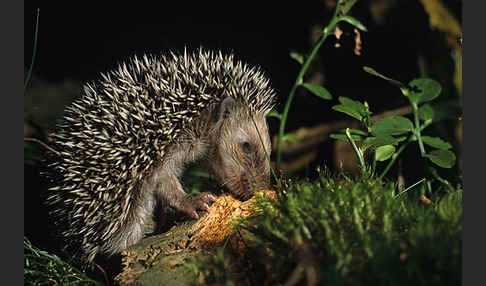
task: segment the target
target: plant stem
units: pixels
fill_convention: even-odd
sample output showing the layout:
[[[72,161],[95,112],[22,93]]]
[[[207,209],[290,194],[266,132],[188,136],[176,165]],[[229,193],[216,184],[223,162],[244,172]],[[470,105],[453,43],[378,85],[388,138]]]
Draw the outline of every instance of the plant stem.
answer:
[[[35,26],[34,42],[33,53],[30,67],[28,73],[24,82],[24,90],[25,90],[30,79],[33,68],[37,48],[38,30],[39,26],[39,22],[40,8],[38,8],[37,10],[36,27]]]
[[[414,135],[412,135],[408,138],[406,143],[402,144],[396,153],[392,155],[392,159],[390,160],[388,164],[383,171],[379,178],[382,179],[393,165],[400,154],[407,146],[417,138],[414,133]],[[427,121],[429,122],[426,122],[417,129],[419,131],[418,134],[432,123],[432,121]]]
[[[426,185],[428,193],[428,194],[432,194],[432,189],[430,180],[428,180],[426,181]]]
[[[414,116],[415,126],[415,132],[414,132],[417,138],[420,150],[421,156],[422,157],[426,156],[425,155],[425,151],[423,142],[421,136],[421,131],[419,118],[418,111],[418,107],[416,103],[412,103],[412,108]]]
[[[278,143],[277,144],[277,156],[276,163],[279,167],[281,160],[281,151],[282,139],[284,135],[286,121],[290,107],[292,101],[297,87],[301,84],[303,80],[303,76],[307,70],[311,61],[326,38],[328,34],[323,34],[316,45],[312,51],[310,56],[308,57],[298,75],[296,80],[293,85],[290,91],[289,96],[284,107],[284,110],[282,114],[282,118],[280,123]]]
[[[395,195],[395,198],[406,192],[414,187],[419,184],[425,181],[426,179],[424,178],[420,180],[407,188],[401,192],[399,194]]]
[[[303,78],[313,59],[324,42],[331,33],[338,22],[339,22],[340,18],[338,17],[340,9],[344,1],[340,0],[337,4],[335,9],[334,14],[329,24],[323,29],[323,33],[304,63],[291,89],[285,105],[280,124],[278,140],[277,145],[277,156],[276,163],[277,167],[279,166],[281,161],[281,157],[282,139],[284,135],[286,122],[289,110],[296,90],[298,86],[302,84]],[[352,0],[342,9],[343,15],[344,15],[350,10],[357,0]]]
[[[373,150],[372,155],[372,174],[375,174],[376,168],[376,150]]]
[[[356,145],[354,141],[351,136],[349,128],[346,128],[345,133],[359,159],[363,175],[366,171],[366,167],[363,156],[362,152]]]
[[[379,177],[379,179],[382,179],[387,173],[393,165],[400,154],[412,141],[413,140],[408,140],[406,143],[402,144],[398,150],[398,151],[393,154],[391,159],[388,164],[383,171]]]
[[[445,179],[439,176],[435,168],[433,168],[429,166],[428,168],[430,173],[431,173],[433,177],[446,186],[450,191],[455,192],[455,190],[449,182]]]

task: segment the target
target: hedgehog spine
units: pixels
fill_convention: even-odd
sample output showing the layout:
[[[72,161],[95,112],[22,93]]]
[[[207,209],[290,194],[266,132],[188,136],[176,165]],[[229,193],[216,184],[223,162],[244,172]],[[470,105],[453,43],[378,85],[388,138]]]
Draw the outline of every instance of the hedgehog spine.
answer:
[[[234,60],[234,56],[200,49],[192,53],[161,55],[144,55],[120,64],[117,69],[102,75],[100,79],[85,85],[81,97],[69,106],[52,136],[53,146],[60,154],[51,165],[55,182],[47,202],[53,207],[52,215],[63,229],[62,236],[80,247],[87,259],[93,259],[97,253],[115,253],[135,243],[152,230],[155,205],[161,202],[196,218],[198,210],[206,210],[214,197],[207,193],[192,197],[185,193],[179,180],[186,165],[194,161],[202,160],[223,186],[240,199],[248,199],[255,189],[267,187],[269,183],[269,164],[263,148],[270,152],[270,141],[265,115],[273,107],[275,92],[269,85],[269,81],[259,69]],[[240,96],[244,96],[264,141],[262,146],[254,125]]]

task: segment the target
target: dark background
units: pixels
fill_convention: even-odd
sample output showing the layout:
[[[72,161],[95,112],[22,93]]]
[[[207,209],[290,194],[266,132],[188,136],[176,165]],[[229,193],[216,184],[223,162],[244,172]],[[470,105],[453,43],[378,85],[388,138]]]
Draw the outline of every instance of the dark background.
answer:
[[[278,93],[280,105],[276,107],[280,111],[299,70],[300,66],[288,56],[291,49],[303,53],[309,52],[312,47],[309,39],[311,26],[318,23],[327,24],[332,12],[326,8],[326,1],[298,1],[224,2],[215,4],[184,2],[179,5],[167,5],[130,7],[105,1],[87,1],[85,6],[62,9],[41,8],[39,38],[34,74],[47,81],[57,81],[72,77],[84,82],[98,77],[99,73],[115,67],[117,63],[135,54],[166,52],[170,50],[181,50],[185,47],[194,49],[200,46],[235,53],[237,57],[253,65],[260,65],[266,71]],[[401,94],[393,86],[362,71],[362,66],[367,65],[402,81],[408,81],[418,76],[417,53],[427,41],[428,18],[419,1],[399,1],[388,14],[384,25],[377,25],[370,17],[370,1],[360,0],[353,8],[352,15],[362,21],[370,32],[362,33],[363,51],[361,56],[353,55],[354,46],[352,28],[347,24],[342,25],[345,32],[340,49],[333,48],[334,38],[330,37],[319,51],[326,78],[325,85],[331,92],[336,100],[338,96],[348,96],[355,99],[365,99],[371,104],[372,110],[377,112],[392,106],[400,106],[406,102],[398,100]],[[300,96],[304,91],[299,91],[291,111],[301,113],[301,107],[310,113],[306,116],[292,116],[288,123],[289,129],[339,117],[337,113],[330,110],[330,102],[309,96]],[[24,65],[27,70],[31,58],[37,2],[25,1]],[[461,21],[461,0],[443,1]],[[320,111],[318,117],[312,115],[314,110]]]

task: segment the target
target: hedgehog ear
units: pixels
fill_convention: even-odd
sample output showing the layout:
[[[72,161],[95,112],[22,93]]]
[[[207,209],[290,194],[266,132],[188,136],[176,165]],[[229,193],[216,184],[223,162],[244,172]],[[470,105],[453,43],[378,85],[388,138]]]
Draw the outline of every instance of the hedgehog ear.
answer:
[[[235,99],[231,97],[226,97],[221,103],[218,116],[218,120],[224,119],[228,118],[235,109],[237,104]]]

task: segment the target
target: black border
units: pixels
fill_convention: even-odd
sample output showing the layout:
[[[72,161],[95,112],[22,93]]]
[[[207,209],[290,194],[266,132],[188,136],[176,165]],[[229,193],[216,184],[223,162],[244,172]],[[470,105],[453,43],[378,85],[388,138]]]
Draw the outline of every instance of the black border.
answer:
[[[23,242],[24,202],[23,146],[21,133],[23,129],[23,85],[24,73],[23,69],[24,33],[24,1],[13,2],[4,2],[0,7],[0,33],[3,37],[1,46],[2,54],[2,96],[3,102],[2,106],[1,119],[3,123],[2,138],[3,155],[1,160],[3,172],[2,182],[4,178],[7,183],[2,185],[2,205],[0,215],[3,221],[2,241],[3,245],[2,252],[8,255],[2,259],[7,265],[3,267],[2,283],[10,285],[22,285],[23,277]],[[16,79],[17,75],[21,78]]]
[[[486,46],[483,39],[483,29],[480,24],[484,14],[484,1],[467,2],[463,0],[463,30],[464,38],[463,55],[466,65],[463,64],[463,83],[467,82],[463,91],[463,129],[467,130],[463,140],[463,168],[465,193],[463,197],[463,265],[463,285],[477,285],[476,281],[484,281],[484,269],[484,260],[486,236],[484,234],[484,214],[481,210],[485,210],[484,185],[481,181],[484,177],[484,151],[484,141],[479,137],[485,128],[481,114],[484,114],[484,62]],[[470,95],[464,96],[467,92]]]

